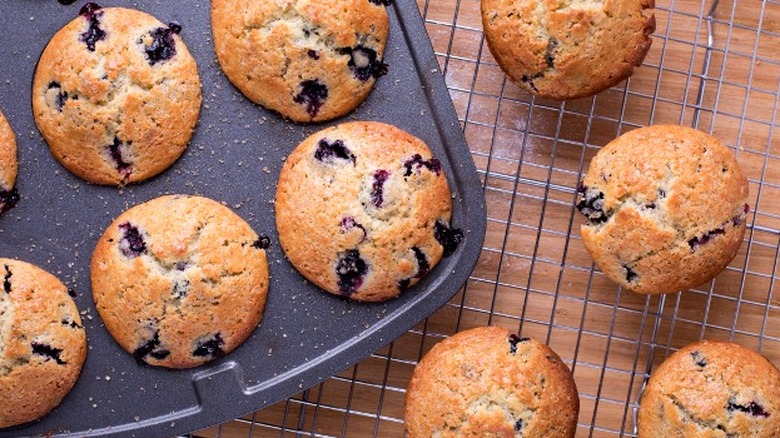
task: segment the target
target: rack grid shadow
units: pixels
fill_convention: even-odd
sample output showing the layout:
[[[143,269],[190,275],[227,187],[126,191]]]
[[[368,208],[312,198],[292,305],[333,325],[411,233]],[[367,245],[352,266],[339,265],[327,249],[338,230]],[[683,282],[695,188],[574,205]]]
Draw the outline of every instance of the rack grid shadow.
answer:
[[[488,51],[482,32],[478,0],[417,0],[481,179],[488,207],[488,228],[482,255],[468,282],[449,303],[413,329],[353,367],[281,403],[214,428],[194,432],[191,436],[244,437],[367,437],[399,437],[403,435],[403,399],[414,365],[436,342],[459,331],[482,325],[500,325],[547,342],[573,370],[582,401],[577,437],[635,436],[635,416],[639,397],[651,371],[673,351],[698,339],[730,340],[759,351],[780,366],[780,292],[775,293],[780,232],[780,133],[775,132],[780,104],[780,0],[657,1],[654,42],[642,67],[627,81],[594,97],[561,103],[536,99],[508,82]],[[685,124],[715,135],[734,150],[750,181],[750,212],[744,245],[729,267],[713,281],[681,294],[648,298],[621,290],[594,267],[578,235],[583,220],[574,208],[577,185],[595,152],[615,137],[637,127],[661,123]]]

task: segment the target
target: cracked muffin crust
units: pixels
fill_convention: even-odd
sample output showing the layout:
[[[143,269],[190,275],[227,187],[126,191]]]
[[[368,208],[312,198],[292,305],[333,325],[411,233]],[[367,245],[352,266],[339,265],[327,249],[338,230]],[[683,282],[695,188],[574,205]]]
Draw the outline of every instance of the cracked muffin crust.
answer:
[[[481,0],[482,23],[489,48],[498,63],[511,80],[526,91],[544,98],[563,100],[594,95],[615,85],[632,75],[636,67],[640,66],[651,45],[650,35],[655,31],[654,0]]]
[[[42,417],[56,407],[70,391],[77,380],[86,357],[87,345],[86,337],[78,310],[70,295],[76,295],[51,274],[29,263],[4,258],[0,258],[0,274],[2,278],[2,289],[0,293],[0,427],[7,427],[26,423]]]
[[[193,367],[228,354],[244,341],[260,322],[265,305],[268,286],[268,271],[265,250],[270,243],[267,237],[257,235],[245,221],[226,207],[210,199],[192,196],[172,195],[154,199],[125,211],[109,226],[97,244],[90,265],[93,293],[97,309],[107,329],[122,348],[133,354],[137,362],[173,368]]]
[[[653,373],[643,393],[638,414],[638,430],[640,438],[662,437],[709,438],[723,438],[742,437],[767,438],[780,436],[780,371],[759,353],[729,342],[700,341],[689,345],[672,354]]]
[[[377,78],[385,74],[388,68],[383,59],[388,30],[387,0],[335,0],[331,1],[295,0],[264,2],[245,0],[212,0],[211,15],[215,48],[221,68],[232,83],[249,99],[296,122],[312,122],[329,120],[345,115],[359,105],[369,94]]]
[[[104,8],[89,2],[81,10],[81,15],[57,32],[45,48],[38,63],[33,83],[32,101],[35,120],[54,157],[72,173],[90,182],[107,185],[118,185],[141,181],[160,173],[176,161],[186,148],[196,126],[201,106],[201,88],[196,64],[179,35],[182,27],[176,23],[166,25],[144,12],[121,8]]]
[[[547,346],[529,338],[519,338],[500,327],[480,327],[461,332],[435,345],[416,366],[407,390],[404,412],[405,427],[409,438],[439,437],[444,438],[496,438],[525,437],[569,438],[575,436],[579,404],[578,393],[571,373],[556,353]]]
[[[280,173],[275,202],[277,227],[281,245],[290,261],[307,279],[328,292],[361,301],[382,301],[394,297],[417,282],[439,262],[442,257],[450,255],[464,238],[463,232],[450,226],[451,200],[448,184],[440,163],[421,140],[393,126],[376,122],[352,122],[325,129],[307,138],[290,154]]]
[[[624,288],[643,294],[656,294],[677,292],[705,283],[722,271],[735,256],[744,236],[748,211],[748,182],[732,152],[716,138],[691,128],[672,125],[657,125],[630,131],[606,145],[592,160],[587,174],[579,188],[581,199],[576,207],[587,219],[581,228],[583,243],[596,264],[607,277]]]
[[[0,213],[14,207],[20,198],[18,191],[15,185],[18,170],[17,147],[15,135],[10,125],[1,111],[0,114]]]

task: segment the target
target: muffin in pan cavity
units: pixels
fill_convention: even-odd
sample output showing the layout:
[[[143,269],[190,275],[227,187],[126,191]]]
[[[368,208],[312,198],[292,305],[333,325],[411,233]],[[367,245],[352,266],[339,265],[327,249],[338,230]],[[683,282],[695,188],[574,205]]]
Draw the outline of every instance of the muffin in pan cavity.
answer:
[[[181,156],[192,136],[198,120],[201,104],[201,87],[196,63],[179,35],[182,29],[178,23],[164,24],[145,12],[124,8],[102,8],[94,3],[87,3],[81,10],[80,15],[56,33],[45,48],[38,62],[33,82],[32,103],[35,121],[55,158],[72,173],[90,182],[106,185],[120,185],[145,180],[165,170]]]
[[[211,0],[211,17],[215,48],[220,65],[229,80],[249,99],[296,122],[318,122],[340,117],[350,112],[366,99],[378,78],[386,73],[388,67],[383,60],[389,25],[386,7],[390,0],[340,0],[322,1],[306,0],[272,1],[236,0]]]
[[[587,174],[579,187],[580,197],[577,207],[587,220],[580,228],[583,243],[597,265],[607,277],[624,288],[643,294],[661,294],[685,290],[709,281],[725,268],[735,256],[743,240],[748,212],[748,182],[733,153],[715,137],[691,128],[673,125],[657,125],[630,131],[606,145],[592,160]]]
[[[18,170],[17,145],[15,135],[10,125],[2,112],[0,112],[0,213],[14,207],[20,199],[19,193],[16,187],[16,181]]]
[[[75,384],[79,376],[87,354],[87,339],[78,310],[71,296],[76,294],[53,275],[29,263],[4,258],[0,258],[0,273],[2,277],[2,289],[0,293],[0,428],[28,423],[43,416],[59,405]]]
[[[445,256],[452,254],[464,238],[464,232],[450,226],[452,202],[448,184],[441,164],[421,140],[396,127],[378,122],[350,122],[323,130],[307,138],[288,157],[280,173],[275,202],[277,228],[281,244],[290,262],[308,279],[327,292],[361,301],[383,301],[393,297],[415,284]]]
[[[651,34],[655,31],[654,0],[481,0],[482,22],[489,49],[502,69],[513,82],[525,90],[542,98],[562,100],[591,96],[616,85],[633,74],[634,70],[641,65],[651,45]]]
[[[213,200],[196,196],[168,195],[133,207],[121,214],[106,230],[95,248],[90,266],[93,295],[97,309],[106,327],[117,342],[139,362],[171,368],[191,368],[224,356],[239,346],[257,327],[263,315],[268,289],[268,270],[265,251],[269,244],[268,237],[256,234],[246,222],[228,208]]]

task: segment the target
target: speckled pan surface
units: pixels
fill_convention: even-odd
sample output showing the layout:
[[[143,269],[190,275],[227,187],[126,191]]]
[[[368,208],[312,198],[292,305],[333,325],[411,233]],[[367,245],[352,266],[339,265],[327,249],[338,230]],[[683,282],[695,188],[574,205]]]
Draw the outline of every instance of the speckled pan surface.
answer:
[[[183,25],[182,37],[196,59],[203,87],[203,105],[200,121],[190,146],[171,168],[149,181],[122,189],[88,185],[57,164],[34,125],[31,108],[30,91],[35,64],[47,41],[59,28],[74,18],[85,1],[66,6],[54,0],[20,0],[0,2],[4,41],[0,48],[0,106],[17,134],[20,166],[17,182],[22,200],[0,218],[0,256],[24,259],[54,273],[77,292],[76,305],[81,309],[90,349],[80,380],[58,408],[38,423],[0,430],[0,437],[35,436],[52,432],[68,436],[108,436],[167,437],[215,424],[268,405],[317,383],[388,343],[443,304],[458,290],[476,263],[485,232],[485,209],[481,186],[414,1],[399,0],[389,7],[390,33],[386,54],[390,73],[380,79],[366,102],[350,115],[325,125],[297,126],[249,102],[228,81],[218,67],[211,39],[208,1],[116,0],[100,2],[102,6],[134,7],[150,13],[165,23],[177,21]],[[381,304],[359,304],[323,293],[305,281],[284,258],[275,230],[273,200],[279,171],[287,154],[307,136],[326,126],[353,119],[376,120],[393,124],[424,140],[443,164],[453,196],[453,225],[462,228],[467,236],[456,253],[443,261],[419,283],[397,299]],[[89,287],[89,259],[99,236],[112,220],[129,207],[169,193],[197,194],[222,201],[248,222],[254,230],[272,238],[268,257],[271,280],[264,320],[250,338],[229,356],[193,370],[172,371],[139,365],[108,336],[94,308]]]

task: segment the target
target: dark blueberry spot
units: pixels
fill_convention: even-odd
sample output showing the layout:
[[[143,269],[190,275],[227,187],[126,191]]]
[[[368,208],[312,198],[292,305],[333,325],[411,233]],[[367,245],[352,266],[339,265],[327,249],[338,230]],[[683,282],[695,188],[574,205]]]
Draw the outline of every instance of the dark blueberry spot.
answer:
[[[744,204],[743,209],[743,213],[740,215],[735,216],[732,220],[734,226],[738,226],[742,224],[748,214],[749,214],[750,208],[748,204]]]
[[[265,235],[260,235],[256,241],[252,244],[252,247],[256,249],[268,249],[270,246],[270,238]]]
[[[534,81],[544,76],[544,73],[540,72],[531,76],[525,75],[522,76],[521,79],[522,82],[528,84],[534,92],[538,92],[538,88],[535,85]]]
[[[352,161],[353,165],[356,164],[356,157],[344,144],[343,140],[336,140],[331,143],[327,139],[323,139],[318,142],[318,145],[314,155],[315,159],[323,162],[328,161],[332,158],[335,158]]]
[[[738,404],[732,399],[728,403],[727,408],[729,412],[737,411],[749,414],[753,416],[757,416],[767,418],[770,416],[770,413],[765,411],[762,406],[754,401],[752,401],[746,405],[742,405]]]
[[[32,348],[33,354],[46,357],[49,359],[53,360],[59,365],[63,365],[67,363],[59,358],[63,350],[61,349],[55,348],[45,344],[34,342],[31,344]]]
[[[82,326],[75,322],[67,319],[63,319],[61,322],[62,325],[69,326],[74,329],[81,328],[82,328]]]
[[[360,229],[363,233],[363,237],[361,240],[361,242],[367,238],[367,232],[365,228],[362,224],[356,222],[354,217],[349,216],[343,218],[340,224],[340,228],[345,232],[346,232],[354,228]]]
[[[55,99],[55,107],[58,112],[62,112],[64,105],[68,98],[68,93],[62,90],[60,85],[57,81],[53,81],[48,84],[48,90],[57,90],[57,95]]]
[[[75,2],[77,0],[58,0],[60,4],[65,5],[69,5]]]
[[[309,49],[307,53],[308,56],[313,59],[318,60],[320,59],[320,56],[316,50],[310,49]]]
[[[5,271],[4,279],[3,282],[3,286],[4,290],[8,295],[11,291],[11,284],[10,280],[12,276],[12,273],[8,265],[4,265]]]
[[[146,252],[146,245],[143,237],[138,228],[127,222],[118,226],[123,232],[123,234],[119,246],[122,253],[127,257],[134,258]]]
[[[416,154],[410,159],[404,162],[404,166],[406,170],[403,177],[411,176],[412,172],[420,169],[424,167],[433,172],[439,175],[441,171],[441,164],[436,158],[432,158],[428,160],[424,160],[420,154]]]
[[[381,5],[390,6],[392,1],[393,0],[368,0],[372,3],[376,5]]]
[[[558,46],[558,40],[554,38],[549,38],[548,45],[546,50],[545,59],[546,63],[549,68],[554,68],[555,56],[556,51]]]
[[[353,47],[347,47],[339,49],[339,53],[343,55],[349,55],[348,67],[352,70],[355,77],[361,81],[368,81],[371,77],[378,78],[388,73],[388,65],[378,58],[377,52],[373,49],[360,45]]]
[[[164,350],[155,350],[149,353],[149,355],[153,358],[158,360],[162,360],[169,356],[171,351],[167,350],[163,349]]]
[[[707,365],[707,361],[705,356],[698,351],[691,352],[691,356],[696,366],[700,367],[704,367]]]
[[[719,228],[707,232],[703,236],[699,237],[695,237],[689,240],[688,243],[691,249],[691,252],[695,252],[699,247],[709,242],[713,238],[718,235],[725,234],[725,229]]]
[[[324,103],[328,96],[328,89],[326,85],[316,80],[307,80],[300,83],[301,90],[294,98],[294,102],[300,104],[305,104],[307,108],[307,112],[313,119],[318,114],[319,110]]]
[[[605,222],[609,219],[610,215],[603,209],[604,205],[604,193],[597,189],[587,188],[581,184],[578,189],[578,192],[583,195],[583,199],[575,206],[587,219],[590,224],[597,224]]]
[[[667,195],[666,191],[663,189],[658,189],[658,198],[664,199]]]
[[[174,281],[172,293],[175,299],[180,299],[186,296],[189,292],[190,282],[187,280]]]
[[[390,176],[389,172],[385,170],[380,169],[376,170],[373,176],[374,180],[372,187],[371,196],[371,200],[374,205],[379,209],[382,205],[384,200],[383,197],[383,188],[384,184]]]
[[[129,177],[132,172],[132,164],[124,159],[122,150],[125,143],[119,140],[115,135],[113,143],[105,147],[111,159],[114,163],[115,168],[119,174],[121,174],[125,180]],[[133,142],[127,142],[128,147]]]
[[[134,350],[133,355],[136,360],[139,364],[144,363],[146,356],[151,356],[155,359],[162,360],[170,354],[170,351],[163,349],[158,349],[161,343],[159,337],[159,332],[156,331],[152,339],[139,346]]]
[[[436,221],[434,228],[434,236],[444,249],[443,256],[446,257],[454,253],[458,246],[464,240],[464,234],[462,230],[451,227],[441,221]]]
[[[175,263],[174,268],[179,271],[183,271],[187,269],[189,266],[190,265],[188,261],[182,261]]]
[[[168,24],[168,28],[175,34],[180,34],[182,30],[182,25],[175,21],[173,21]]]
[[[749,213],[750,209],[749,205],[746,202],[743,207],[744,214],[747,215]]]
[[[363,283],[364,277],[368,271],[368,264],[362,259],[358,250],[352,249],[341,254],[336,267],[336,272],[338,276],[338,284],[340,293],[345,296],[351,296]]]
[[[632,268],[627,265],[623,265],[623,267],[626,271],[626,281],[629,283],[633,282],[633,281],[639,277],[639,276]]]
[[[150,36],[152,40],[150,45],[144,45],[144,51],[149,64],[153,66],[158,63],[166,61],[176,55],[176,49],[174,35],[181,31],[181,26],[172,22],[171,27],[165,28],[157,28],[150,32]],[[143,44],[143,38],[138,42]]]
[[[522,419],[518,419],[515,423],[514,427],[514,431],[517,432],[521,432],[524,426],[524,423]]]
[[[510,354],[516,354],[517,348],[517,344],[520,343],[524,343],[530,341],[530,338],[525,337],[521,338],[514,334],[510,334],[508,340],[508,341],[510,345]]]
[[[18,202],[20,200],[20,196],[17,188],[15,187],[10,190],[0,190],[0,213],[8,210],[14,207]]]
[[[405,292],[409,288],[411,281],[411,279],[406,278],[408,279],[403,279],[398,282],[398,288],[401,293]]]
[[[210,357],[217,358],[222,357],[226,354],[223,350],[224,342],[219,332],[212,337],[198,342],[197,346],[193,352],[193,356],[200,357]]]
[[[72,288],[68,288],[67,291],[68,295],[73,298],[76,298],[77,296],[77,295],[76,291]]]
[[[413,252],[415,253],[415,257],[417,261],[418,265],[418,270],[415,276],[417,278],[421,277],[428,273],[430,269],[430,265],[428,259],[426,255],[420,248],[416,247],[412,247]]]
[[[646,204],[644,207],[647,209],[654,209],[656,208],[656,204],[654,203],[649,203],[651,204]]]
[[[89,26],[87,31],[81,34],[81,41],[85,43],[89,51],[95,51],[95,44],[99,41],[105,39],[106,33],[100,27],[100,18],[103,13],[99,5],[90,2],[83,6],[80,11],[80,15],[84,16],[88,20]]]

